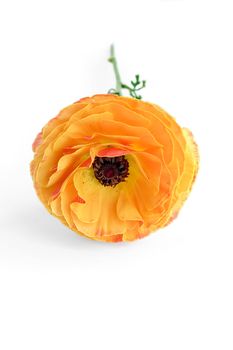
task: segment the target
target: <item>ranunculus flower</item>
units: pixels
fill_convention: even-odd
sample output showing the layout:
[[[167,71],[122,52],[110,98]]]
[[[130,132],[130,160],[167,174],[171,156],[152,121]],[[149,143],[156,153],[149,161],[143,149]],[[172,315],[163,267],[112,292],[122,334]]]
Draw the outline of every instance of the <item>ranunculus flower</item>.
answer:
[[[31,164],[31,172],[35,188],[38,196],[49,212],[70,228],[80,234],[92,239],[112,242],[133,240],[147,236],[151,232],[167,225],[177,214],[190,191],[198,169],[198,159],[197,148],[189,131],[180,127],[170,115],[156,105],[131,98],[107,94],[85,98],[63,109],[56,118],[50,120],[37,137],[33,145],[34,158]]]

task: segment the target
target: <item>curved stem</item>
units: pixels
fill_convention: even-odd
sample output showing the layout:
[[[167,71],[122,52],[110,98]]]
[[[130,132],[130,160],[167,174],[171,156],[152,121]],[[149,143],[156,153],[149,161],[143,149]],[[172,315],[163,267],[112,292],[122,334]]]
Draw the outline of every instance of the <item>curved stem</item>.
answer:
[[[122,86],[121,79],[118,67],[117,62],[115,55],[115,51],[113,43],[110,48],[110,55],[109,62],[113,64],[114,74],[115,72],[116,86],[116,91],[121,97],[122,93]]]

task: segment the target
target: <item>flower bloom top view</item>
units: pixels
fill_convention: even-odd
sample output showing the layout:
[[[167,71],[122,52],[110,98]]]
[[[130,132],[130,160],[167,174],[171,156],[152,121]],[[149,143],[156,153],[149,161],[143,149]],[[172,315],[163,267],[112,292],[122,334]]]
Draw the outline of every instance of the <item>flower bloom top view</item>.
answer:
[[[36,138],[33,145],[34,157],[31,163],[31,173],[36,191],[38,196],[48,211],[71,229],[82,235],[95,240],[111,242],[129,241],[144,237],[156,230],[165,226],[175,218],[190,191],[198,169],[198,152],[190,131],[179,126],[175,119],[158,106],[136,98],[120,96],[116,94],[105,94],[84,98],[65,108],[43,128]]]

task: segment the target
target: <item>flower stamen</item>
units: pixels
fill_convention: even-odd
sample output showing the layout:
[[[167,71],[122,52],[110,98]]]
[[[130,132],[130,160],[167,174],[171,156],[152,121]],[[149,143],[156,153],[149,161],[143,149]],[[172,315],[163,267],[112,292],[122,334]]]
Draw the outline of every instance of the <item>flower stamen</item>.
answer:
[[[109,157],[100,157],[96,156],[94,161],[93,163],[94,175],[103,186],[110,186],[115,187],[118,183],[126,181],[125,180],[129,174],[129,164],[125,156]]]

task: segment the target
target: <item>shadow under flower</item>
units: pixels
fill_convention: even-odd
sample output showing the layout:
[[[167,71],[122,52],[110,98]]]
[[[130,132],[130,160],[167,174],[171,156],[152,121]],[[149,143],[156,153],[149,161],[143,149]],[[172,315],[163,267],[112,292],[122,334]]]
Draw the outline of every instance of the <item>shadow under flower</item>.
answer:
[[[88,239],[77,234],[64,225],[51,215],[50,215],[41,207],[27,204],[22,206],[11,212],[9,216],[4,219],[3,228],[9,230],[13,233],[17,233],[17,236],[29,240],[36,241],[41,244],[65,246],[69,248],[89,248],[98,246],[103,247],[108,245],[115,246],[125,246],[128,244],[122,243],[106,243]]]

